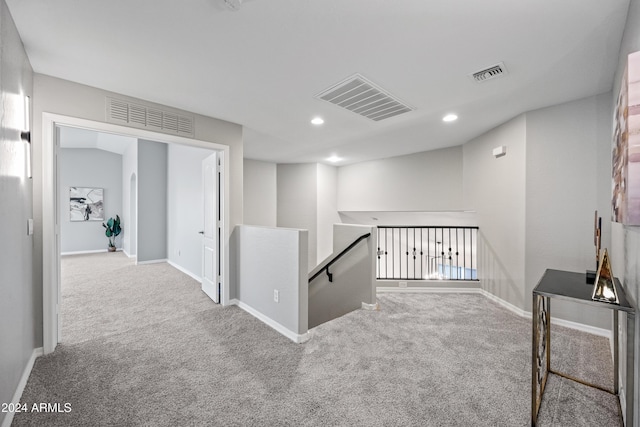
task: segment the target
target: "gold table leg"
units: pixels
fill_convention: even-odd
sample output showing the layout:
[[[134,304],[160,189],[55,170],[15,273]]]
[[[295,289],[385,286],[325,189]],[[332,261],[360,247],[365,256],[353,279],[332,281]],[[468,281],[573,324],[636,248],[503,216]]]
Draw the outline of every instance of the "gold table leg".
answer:
[[[550,298],[533,294],[532,309],[533,314],[532,323],[532,396],[531,419],[531,425],[536,426],[537,422],[537,418],[548,375],[550,371]]]

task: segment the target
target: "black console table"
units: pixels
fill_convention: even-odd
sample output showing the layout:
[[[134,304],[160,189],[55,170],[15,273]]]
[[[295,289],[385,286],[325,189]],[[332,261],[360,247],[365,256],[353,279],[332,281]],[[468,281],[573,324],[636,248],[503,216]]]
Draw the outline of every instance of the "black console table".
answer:
[[[619,281],[615,279],[620,305],[612,304],[591,300],[593,285],[586,285],[586,274],[557,270],[548,269],[544,274],[533,291],[532,352],[532,380],[531,409],[531,425],[536,427],[538,414],[548,375],[552,373],[588,386],[600,389],[619,397],[619,363],[620,359],[618,337],[618,313],[623,311],[626,315],[627,335],[626,351],[624,355],[626,359],[626,376],[624,380],[626,406],[625,419],[628,426],[633,425],[634,413],[634,344],[635,310],[629,302]],[[556,371],[551,368],[551,347],[550,343],[551,307],[551,298],[576,302],[595,307],[611,309],[613,313],[614,365],[614,390],[606,390],[601,387]]]

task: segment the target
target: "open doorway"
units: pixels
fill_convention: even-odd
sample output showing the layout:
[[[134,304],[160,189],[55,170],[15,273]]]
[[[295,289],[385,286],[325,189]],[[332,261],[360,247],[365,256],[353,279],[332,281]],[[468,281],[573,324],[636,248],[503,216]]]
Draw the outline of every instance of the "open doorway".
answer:
[[[104,123],[72,118],[45,113],[43,130],[50,129],[51,133],[43,132],[43,170],[45,177],[52,178],[50,182],[45,181],[44,195],[43,206],[43,267],[45,279],[43,284],[44,316],[43,320],[45,352],[52,352],[60,338],[59,304],[61,303],[60,257],[61,249],[61,236],[58,231],[63,216],[60,212],[64,191],[59,191],[60,172],[59,167],[60,160],[59,155],[61,150],[59,137],[61,128],[68,127],[134,138],[144,138],[166,146],[187,147],[217,153],[220,160],[222,183],[219,196],[221,217],[220,226],[220,235],[227,240],[229,233],[225,219],[228,214],[226,175],[224,171],[225,160],[228,159],[228,147],[201,141],[186,139],[181,137],[161,134]],[[128,240],[128,256],[140,256],[140,219],[143,218],[140,211],[140,187],[141,177],[139,173],[126,175],[122,182],[122,187],[126,192],[128,197],[123,197],[122,204],[127,205],[127,209],[119,208],[123,215],[129,217],[127,230],[133,238]],[[221,252],[220,285],[223,304],[228,302],[228,284],[227,280],[228,254],[227,245],[220,245]],[[155,261],[169,261],[168,246],[165,257]],[[201,277],[201,273],[192,275]],[[165,206],[169,205],[165,200]]]

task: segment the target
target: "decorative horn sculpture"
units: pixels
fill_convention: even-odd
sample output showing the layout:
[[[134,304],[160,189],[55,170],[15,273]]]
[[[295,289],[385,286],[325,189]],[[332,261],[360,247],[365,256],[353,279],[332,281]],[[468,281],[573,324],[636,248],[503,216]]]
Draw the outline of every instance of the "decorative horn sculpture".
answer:
[[[596,269],[598,269],[600,262],[601,234],[602,232],[602,218],[598,216],[598,212],[596,209],[594,219],[594,241],[595,251]],[[590,285],[595,283],[596,275],[597,272],[592,270],[586,270],[586,283]]]

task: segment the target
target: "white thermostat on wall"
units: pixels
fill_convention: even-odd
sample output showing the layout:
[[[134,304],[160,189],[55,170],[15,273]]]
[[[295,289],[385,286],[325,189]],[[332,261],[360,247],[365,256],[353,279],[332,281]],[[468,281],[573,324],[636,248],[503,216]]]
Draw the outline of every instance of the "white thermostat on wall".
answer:
[[[506,155],[506,146],[500,146],[493,149],[493,156],[497,158]]]

